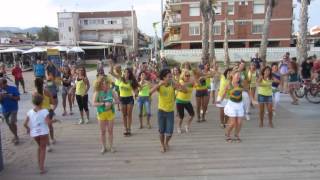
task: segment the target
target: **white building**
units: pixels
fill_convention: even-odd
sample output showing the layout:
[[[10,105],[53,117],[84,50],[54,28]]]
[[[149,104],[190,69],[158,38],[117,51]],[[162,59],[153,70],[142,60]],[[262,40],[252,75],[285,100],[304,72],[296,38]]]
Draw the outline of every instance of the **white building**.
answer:
[[[80,44],[85,44],[85,42],[94,42],[113,43],[127,45],[132,48],[136,51],[138,47],[138,35],[137,20],[136,16],[135,11],[112,11],[108,12],[58,12],[58,19],[59,39],[62,45],[67,45],[72,46]]]

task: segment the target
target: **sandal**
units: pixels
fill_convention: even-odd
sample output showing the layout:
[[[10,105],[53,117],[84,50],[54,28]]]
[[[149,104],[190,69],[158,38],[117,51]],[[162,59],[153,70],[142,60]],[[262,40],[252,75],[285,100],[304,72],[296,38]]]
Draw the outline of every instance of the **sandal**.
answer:
[[[227,136],[225,140],[227,144],[228,143],[232,143],[233,140],[232,139],[230,136]]]
[[[242,139],[241,141],[240,137],[236,136],[235,137],[234,141],[237,143],[241,143]]]

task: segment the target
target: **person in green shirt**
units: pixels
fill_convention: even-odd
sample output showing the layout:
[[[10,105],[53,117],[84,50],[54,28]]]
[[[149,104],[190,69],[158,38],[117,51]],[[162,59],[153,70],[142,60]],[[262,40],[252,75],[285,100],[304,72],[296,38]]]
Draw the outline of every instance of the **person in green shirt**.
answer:
[[[147,115],[147,125],[149,129],[151,129],[151,125],[150,121],[151,115],[151,103],[150,94],[151,86],[152,86],[150,82],[146,80],[146,74],[144,71],[139,74],[139,84],[138,91],[139,89],[138,98],[138,107],[139,111],[140,129],[144,128],[143,127],[143,108],[145,108]]]
[[[272,102],[273,104],[272,97],[273,94],[272,89],[272,81],[273,83],[272,76],[272,71],[270,67],[268,66],[267,66],[262,69],[261,74],[258,80],[258,98],[260,114],[259,113],[260,121],[259,127],[261,128],[265,125],[263,124],[264,118],[264,111],[265,107],[266,107],[268,111],[269,125],[272,129],[273,128],[273,124],[272,119],[273,115],[272,110]]]

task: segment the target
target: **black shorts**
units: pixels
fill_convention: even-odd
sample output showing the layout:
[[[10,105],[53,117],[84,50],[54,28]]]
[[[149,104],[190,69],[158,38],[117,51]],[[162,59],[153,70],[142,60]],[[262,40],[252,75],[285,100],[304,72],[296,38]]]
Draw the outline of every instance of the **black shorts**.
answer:
[[[208,90],[206,89],[202,90],[196,90],[196,97],[204,97],[208,96]]]
[[[129,96],[131,97],[120,97],[120,101],[122,105],[134,105],[134,100],[133,96]]]
[[[185,108],[190,116],[194,116],[195,114],[192,104],[190,102],[188,103],[176,103],[176,106],[178,113],[179,118],[182,119],[184,118],[184,110]]]

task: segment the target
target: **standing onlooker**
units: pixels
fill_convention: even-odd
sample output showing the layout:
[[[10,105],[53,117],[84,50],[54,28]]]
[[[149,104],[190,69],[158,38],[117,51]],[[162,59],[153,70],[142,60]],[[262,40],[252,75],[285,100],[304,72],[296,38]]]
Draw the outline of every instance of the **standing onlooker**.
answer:
[[[4,63],[0,63],[0,78],[4,78],[12,82],[12,81],[7,75],[6,71],[6,67]]]
[[[277,63],[273,63],[272,66],[272,80],[273,78],[272,86],[273,98],[272,96],[273,104],[273,114],[275,117],[275,111],[280,101],[280,93],[279,86],[281,79],[280,73],[279,72],[278,65]]]
[[[312,61],[313,58],[312,57],[308,57],[307,59],[302,62],[301,67],[301,75],[303,80],[307,80],[311,79],[311,74],[313,66]]]
[[[20,65],[19,63],[15,63],[15,67],[12,70],[12,75],[13,75],[15,80],[15,84],[18,90],[19,90],[19,83],[21,84],[23,89],[23,93],[26,93],[25,88],[24,80],[22,72],[22,68],[21,70]]]
[[[259,73],[261,66],[260,64],[262,63],[262,62],[261,58],[260,58],[258,53],[256,53],[254,58],[253,56],[251,59],[251,63],[254,63],[256,68]]]
[[[32,99],[32,102],[34,106],[34,108],[29,110],[27,114],[27,117],[25,121],[24,126],[27,130],[27,133],[32,137],[33,137],[36,142],[38,146],[38,151],[37,155],[38,165],[40,170],[40,174],[42,174],[46,173],[45,168],[44,170],[44,165],[46,154],[46,147],[49,141],[48,135],[49,133],[49,129],[48,125],[52,123],[50,118],[49,117],[49,113],[47,109],[42,108],[43,96],[39,95],[35,95]]]
[[[280,92],[283,93],[288,93],[288,65],[290,62],[290,54],[288,53],[286,53],[283,57],[282,61],[280,62],[279,69],[281,76]]]
[[[261,74],[258,80],[258,95],[259,109],[260,115],[259,113],[260,121],[259,127],[262,128],[264,125],[264,114],[265,106],[268,112],[269,121],[269,125],[272,129],[273,128],[272,115],[273,117],[272,108],[272,94],[273,96],[272,89],[272,71],[270,67],[268,66],[266,66],[266,67],[262,69]]]
[[[2,112],[5,120],[11,132],[13,133],[14,137],[12,141],[14,144],[18,144],[19,140],[17,131],[17,127],[16,123],[17,121],[18,103],[19,99],[20,101],[20,96],[19,92],[17,88],[13,86],[9,86],[6,79],[1,77],[0,82],[0,99],[2,107]]]
[[[44,79],[46,74],[45,71],[45,67],[43,63],[39,60],[37,60],[37,62],[34,66],[34,72],[35,78],[40,78]]]
[[[298,99],[295,94],[295,91],[298,87],[299,89],[299,83],[298,68],[297,63],[296,63],[292,61],[292,62],[289,63],[288,76],[288,81],[289,93],[293,101],[292,104],[294,105],[298,105]]]
[[[89,81],[87,77],[85,68],[83,67],[82,67],[78,69],[78,74],[75,83],[75,90],[76,98],[78,105],[81,117],[80,121],[79,119],[79,124],[83,124],[84,123],[88,124],[89,122],[89,117],[88,98],[88,91],[90,87]],[[84,110],[87,116],[85,120],[84,118]]]
[[[49,73],[51,73],[51,75],[52,73],[54,80],[57,75],[59,70],[58,69],[53,63],[51,60],[46,61],[48,62],[46,69],[46,71],[47,75],[46,73],[47,77]]]
[[[67,115],[66,107],[67,101],[68,98],[69,107],[70,111],[70,115],[73,115],[72,108],[72,103],[71,94],[69,93],[72,86],[71,85],[72,81],[72,77],[70,68],[67,66],[63,68],[62,83],[62,97],[63,107],[64,111],[62,115],[65,116]]]

